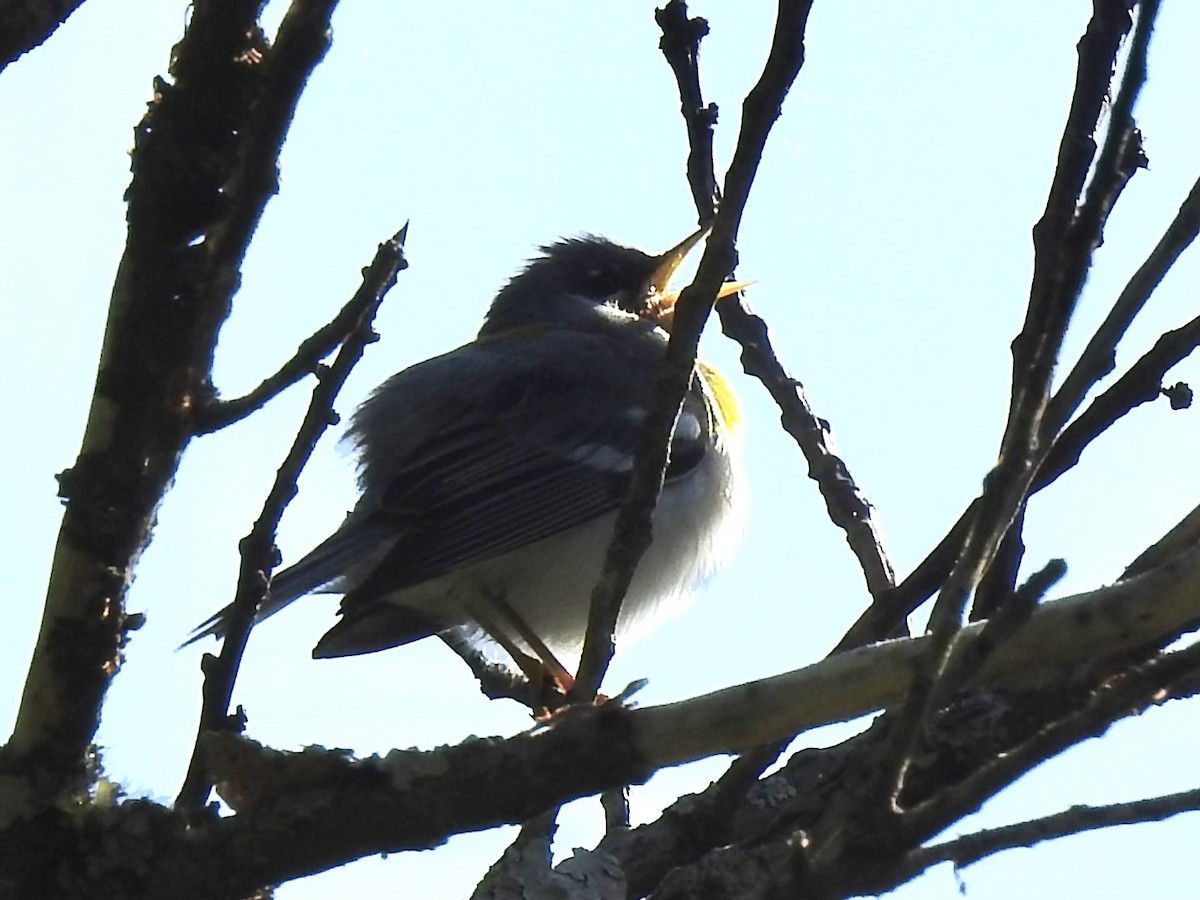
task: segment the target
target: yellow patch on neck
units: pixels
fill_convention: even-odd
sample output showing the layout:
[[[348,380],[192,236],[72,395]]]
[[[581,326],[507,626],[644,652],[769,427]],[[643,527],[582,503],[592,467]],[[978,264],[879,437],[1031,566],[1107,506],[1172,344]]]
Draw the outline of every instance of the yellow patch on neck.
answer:
[[[702,362],[697,362],[697,366],[705,382],[726,431],[735,435],[740,433],[743,420],[740,404],[729,383],[716,369]]]

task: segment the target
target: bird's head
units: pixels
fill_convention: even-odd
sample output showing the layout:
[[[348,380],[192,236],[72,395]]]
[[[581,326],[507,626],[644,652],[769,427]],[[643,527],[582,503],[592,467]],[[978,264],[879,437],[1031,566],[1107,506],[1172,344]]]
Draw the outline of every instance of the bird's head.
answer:
[[[496,295],[480,335],[493,334],[515,327],[541,324],[565,327],[589,327],[600,316],[618,318],[632,315],[650,320],[669,331],[678,291],[671,291],[670,281],[688,255],[707,236],[709,229],[704,227],[657,257],[594,235],[565,239],[541,248],[543,255],[533,260]],[[723,286],[721,297],[745,287],[745,281]]]

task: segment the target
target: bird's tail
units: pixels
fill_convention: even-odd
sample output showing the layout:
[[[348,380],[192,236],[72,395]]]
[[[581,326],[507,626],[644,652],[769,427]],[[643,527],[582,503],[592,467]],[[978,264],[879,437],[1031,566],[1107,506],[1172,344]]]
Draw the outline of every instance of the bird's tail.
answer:
[[[370,546],[364,546],[366,535],[358,528],[344,526],[293,565],[280,571],[272,577],[266,597],[257,610],[254,620],[256,624],[273,615],[297,599],[310,593],[326,591],[341,591],[346,578],[353,579],[355,570],[361,566],[365,556],[369,559],[372,555]],[[233,608],[231,603],[198,625],[181,645],[181,649],[209,636],[225,638]]]

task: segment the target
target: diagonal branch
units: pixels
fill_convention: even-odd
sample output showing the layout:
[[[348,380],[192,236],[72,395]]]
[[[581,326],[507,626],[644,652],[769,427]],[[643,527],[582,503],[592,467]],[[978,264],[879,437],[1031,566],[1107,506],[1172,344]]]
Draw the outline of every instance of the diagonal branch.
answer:
[[[320,362],[346,341],[359,325],[366,306],[374,301],[370,294],[359,291],[329,322],[302,342],[294,355],[275,372],[244,396],[228,400],[215,401],[197,412],[194,426],[197,434],[211,433],[243,420],[307,376],[320,373]]]
[[[1163,394],[1162,381],[1166,373],[1200,346],[1200,315],[1177,329],[1164,333],[1149,350],[1063,430],[1051,447],[1037,474],[1034,489],[1040,489],[1054,481],[1078,462],[1084,449],[1137,406],[1155,400]]]
[[[84,0],[0,0],[0,72],[25,53],[42,44],[83,4]]]
[[[803,35],[812,0],[784,0],[780,4],[772,44],[761,77],[745,98],[738,142],[725,181],[724,197],[693,283],[684,289],[675,308],[675,315],[656,404],[647,417],[632,476],[621,507],[601,578],[592,596],[588,625],[576,688],[571,691],[574,700],[595,697],[614,651],[612,634],[634,570],[651,539],[651,518],[666,466],[670,435],[693,375],[699,337],[721,285],[732,269],[738,226],[771,129],[780,113],[781,105],[804,61]]]
[[[1052,398],[1047,414],[1046,428],[1049,436],[1056,435],[1078,408],[1091,387],[1115,368],[1117,345],[1134,319],[1175,262],[1200,232],[1200,178],[1198,178],[1170,224],[1149,255],[1124,287],[1106,318],[1090,339],[1075,366]]]
[[[229,312],[243,250],[271,192],[243,173],[273,169],[298,94],[326,48],[330,2],[297,4],[305,10],[270,48],[257,22],[258,0],[196,0],[184,37],[173,50],[170,81],[158,79],[154,101],[136,130],[128,202],[128,238],[114,285],[95,389],[80,454],[74,467],[59,480],[66,507],[53,563],[43,620],[14,731],[0,764],[7,773],[38,777],[47,798],[85,789],[91,777],[90,746],[108,684],[121,666],[123,647],[133,623],[124,611],[124,599],[140,556],[151,539],[156,512],[192,434],[191,418],[211,393],[211,367],[218,331]]]
[[[206,801],[211,785],[202,752],[202,737],[208,731],[228,730],[231,724],[228,713],[233,687],[257,609],[265,596],[276,555],[275,536],[281,516],[296,492],[296,483],[324,431],[337,420],[332,404],[352,370],[361,358],[366,345],[378,338],[370,326],[389,289],[396,283],[397,274],[408,266],[403,252],[408,229],[407,223],[394,237],[380,244],[374,259],[364,273],[361,287],[347,306],[358,310],[358,317],[333,364],[321,374],[304,419],[249,535],[240,543],[241,561],[237,588],[219,657],[205,654],[203,698],[196,745],[176,804],[184,808],[199,808]]]
[[[1109,827],[1159,821],[1182,813],[1200,810],[1200,788],[1136,801],[1099,806],[1076,806],[1055,814],[966,835],[953,840],[914,850],[905,861],[898,883],[908,880],[929,868],[943,862],[952,862],[956,869],[962,869],[1001,851],[1023,847],[1032,847],[1041,842]]]
[[[943,677],[960,630],[968,600],[990,566],[1025,502],[1042,452],[1038,440],[1054,366],[1095,248],[1100,244],[1108,212],[1142,159],[1130,111],[1142,83],[1134,77],[1121,84],[1130,99],[1114,104],[1130,114],[1113,122],[1106,146],[1081,205],[1076,205],[1091,171],[1096,147],[1092,139],[1108,92],[1122,38],[1132,25],[1129,0],[1098,0],[1078,50],[1077,77],[1045,213],[1034,229],[1034,271],[1025,324],[1013,343],[1013,384],[1008,419],[996,467],[986,481],[960,554],[936,600],[929,622],[935,649],[923,659],[906,702],[892,724],[888,748],[856,813],[854,830],[867,835],[897,824],[898,799],[918,736],[941,698],[954,688]],[[1144,54],[1157,4],[1146,4],[1139,14],[1135,44]]]

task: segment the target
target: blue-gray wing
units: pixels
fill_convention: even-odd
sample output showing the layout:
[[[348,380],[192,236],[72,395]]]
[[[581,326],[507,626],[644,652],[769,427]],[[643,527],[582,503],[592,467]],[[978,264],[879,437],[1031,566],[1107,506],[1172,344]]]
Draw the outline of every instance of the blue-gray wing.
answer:
[[[653,402],[666,341],[660,333],[644,332],[639,340],[614,341],[603,335],[562,331],[478,342],[399,373],[364,404],[353,420],[351,435],[361,448],[364,503],[373,504],[372,525],[387,521],[397,540],[385,558],[345,599],[345,609],[534,542],[615,509],[623,496],[647,411]],[[679,477],[697,465],[708,444],[710,421],[706,404],[698,390],[689,395],[673,444],[668,477]]]
[[[358,646],[341,652],[364,652],[402,644],[459,624],[378,601],[387,595],[537,541],[616,509],[623,495],[647,411],[653,403],[667,338],[645,329],[617,340],[600,333],[529,330],[476,342],[408,368],[385,382],[356,412],[348,435],[359,453],[362,500],[338,530],[295,565],[276,574],[259,618],[265,618],[305,593],[322,590],[343,592],[342,621],[372,619],[379,646]],[[668,478],[682,477],[699,463],[710,443],[711,415],[700,389],[694,388],[686,398],[672,445]],[[225,609],[199,627],[192,639],[223,633]]]

